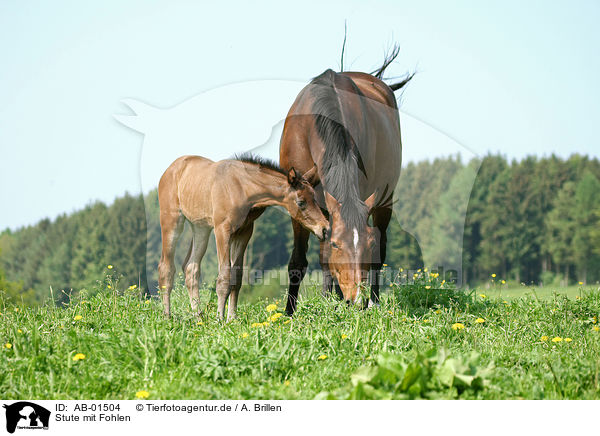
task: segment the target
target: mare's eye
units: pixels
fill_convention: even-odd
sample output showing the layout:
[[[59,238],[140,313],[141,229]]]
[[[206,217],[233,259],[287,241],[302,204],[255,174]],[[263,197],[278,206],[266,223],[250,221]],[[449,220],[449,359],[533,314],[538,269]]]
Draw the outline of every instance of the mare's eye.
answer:
[[[296,202],[298,206],[300,209],[304,209],[306,206],[306,201],[304,200],[297,200]]]

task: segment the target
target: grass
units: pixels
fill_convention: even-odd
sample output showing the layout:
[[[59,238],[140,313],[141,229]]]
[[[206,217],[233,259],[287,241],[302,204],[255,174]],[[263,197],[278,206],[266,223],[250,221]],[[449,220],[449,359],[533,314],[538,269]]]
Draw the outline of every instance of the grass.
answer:
[[[569,298],[581,297],[584,289],[600,291],[600,286],[597,284],[589,286],[570,286],[566,287],[560,286],[513,286],[509,287],[499,286],[493,286],[483,291],[492,297],[508,299],[511,300],[515,298],[528,297],[543,299],[553,299],[555,294],[567,296]]]
[[[139,391],[147,391],[150,399],[293,399],[338,398],[591,399],[600,399],[599,373],[600,337],[597,320],[600,314],[600,292],[596,289],[582,289],[571,299],[572,292],[539,298],[532,294],[495,297],[493,290],[471,291],[444,289],[432,277],[422,277],[412,285],[395,285],[383,295],[381,306],[362,311],[321,297],[314,288],[312,295],[301,300],[296,315],[291,319],[281,314],[284,302],[270,299],[246,304],[242,293],[238,320],[225,324],[217,322],[214,291],[202,290],[205,319],[199,322],[188,310],[187,293],[179,283],[173,294],[174,316],[165,320],[158,299],[143,300],[134,289],[116,291],[118,284],[108,277],[93,294],[83,291],[62,308],[49,304],[36,308],[12,306],[0,299],[0,397],[7,399],[134,399]],[[275,304],[278,309],[268,312],[268,305]]]

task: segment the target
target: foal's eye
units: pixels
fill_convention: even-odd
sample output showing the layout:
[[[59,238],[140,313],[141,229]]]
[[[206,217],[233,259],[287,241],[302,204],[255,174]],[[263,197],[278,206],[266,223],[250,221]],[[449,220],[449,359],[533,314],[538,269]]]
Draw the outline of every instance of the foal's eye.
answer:
[[[306,206],[306,201],[304,200],[297,200],[296,202],[298,206],[300,209],[304,209]]]

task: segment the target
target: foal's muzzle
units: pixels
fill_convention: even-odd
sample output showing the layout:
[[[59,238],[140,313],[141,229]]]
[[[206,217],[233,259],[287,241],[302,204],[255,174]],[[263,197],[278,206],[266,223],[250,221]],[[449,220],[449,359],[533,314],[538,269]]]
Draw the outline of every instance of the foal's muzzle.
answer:
[[[319,234],[317,234],[318,238],[320,241],[324,241],[328,238],[330,231],[330,229],[328,225],[327,227],[323,227],[321,232],[319,236]]]

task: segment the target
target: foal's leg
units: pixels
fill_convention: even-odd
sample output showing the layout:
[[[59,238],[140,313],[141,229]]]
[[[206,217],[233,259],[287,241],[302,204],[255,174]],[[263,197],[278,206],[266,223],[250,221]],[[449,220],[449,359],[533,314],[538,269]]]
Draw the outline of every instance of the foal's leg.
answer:
[[[217,279],[216,290],[218,301],[218,315],[221,320],[224,318],[224,314],[225,304],[230,292],[230,287],[231,265],[230,260],[231,234],[229,225],[221,225],[215,228],[215,235],[217,250],[217,254],[219,266],[219,271]]]
[[[232,270],[230,288],[231,292],[229,296],[228,313],[228,321],[236,318],[237,303],[240,287],[241,289],[243,274],[243,260],[247,245],[253,232],[253,222],[240,231],[238,231],[232,240],[231,247],[231,261],[233,272]]]
[[[186,286],[188,290],[192,311],[199,316],[198,307],[200,299],[199,292],[199,282],[201,274],[201,262],[206,250],[211,231],[211,227],[203,227],[192,225],[193,234],[193,238],[191,251],[184,267],[184,269],[186,280]]]
[[[183,228],[185,219],[179,211],[175,212],[161,212],[160,219],[162,242],[162,251],[161,258],[158,269],[159,273],[159,292],[162,298],[164,314],[168,317],[170,316],[170,293],[173,287],[173,280],[175,271],[174,258],[176,245]]]
[[[299,286],[306,273],[308,263],[306,258],[306,254],[308,247],[308,241],[310,234],[300,223],[292,218],[292,223],[294,234],[294,248],[288,266],[288,273],[289,283],[288,296],[286,308],[286,313],[291,316],[294,312],[296,308]]]
[[[379,304],[379,287],[380,271],[382,266],[385,261],[386,255],[387,236],[386,232],[392,215],[392,209],[388,208],[380,208],[374,210],[373,217],[373,225],[380,231],[380,236],[378,246],[375,247],[374,256],[374,260],[371,266],[371,297],[368,305]]]

